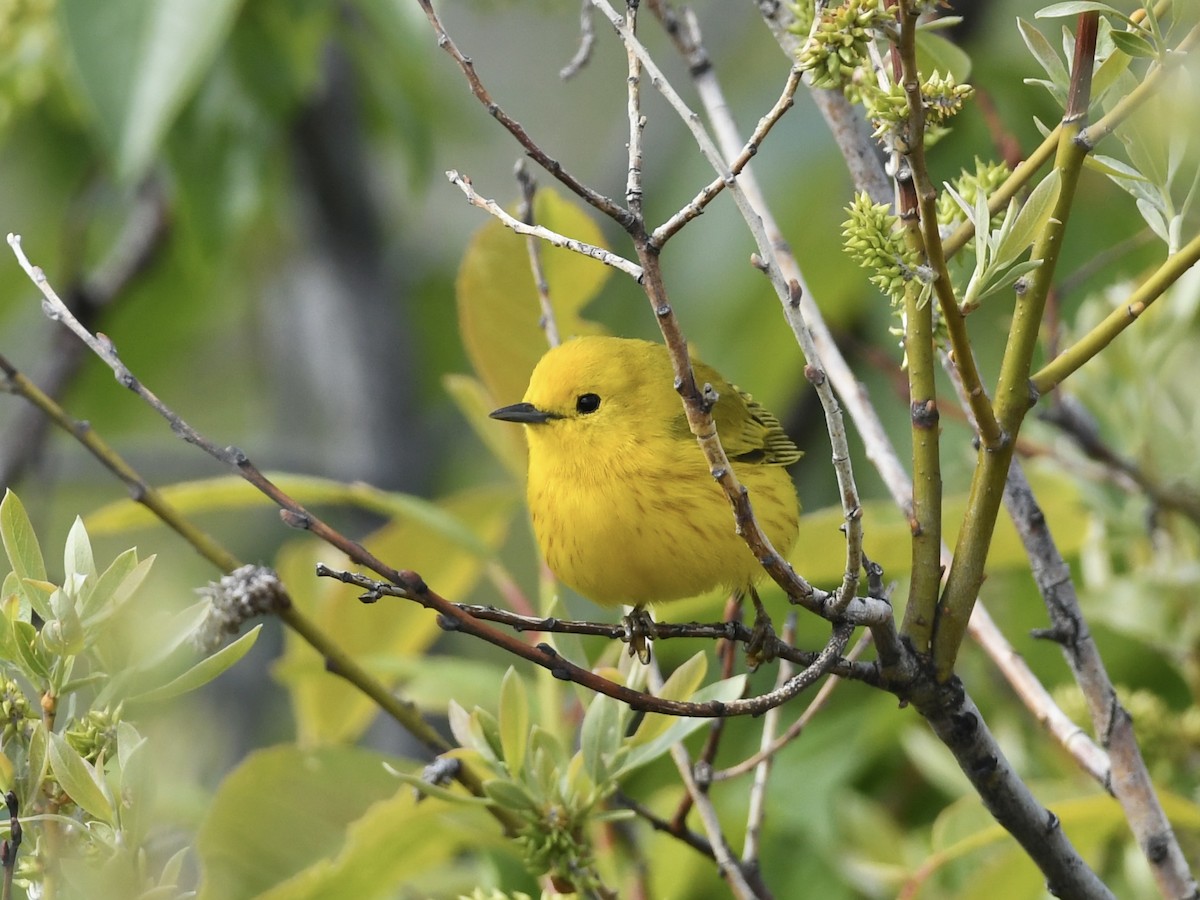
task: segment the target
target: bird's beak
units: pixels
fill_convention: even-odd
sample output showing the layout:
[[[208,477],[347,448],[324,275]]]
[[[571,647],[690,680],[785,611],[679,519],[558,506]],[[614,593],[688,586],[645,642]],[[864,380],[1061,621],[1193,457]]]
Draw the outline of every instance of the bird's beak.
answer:
[[[529,403],[523,402],[496,409],[488,415],[495,419],[526,424],[541,424],[558,417],[553,414],[541,410]]]

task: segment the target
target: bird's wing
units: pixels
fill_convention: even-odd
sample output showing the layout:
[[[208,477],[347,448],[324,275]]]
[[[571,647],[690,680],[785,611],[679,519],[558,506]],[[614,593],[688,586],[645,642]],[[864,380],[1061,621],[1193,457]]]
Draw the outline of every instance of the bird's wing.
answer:
[[[710,383],[719,394],[713,413],[722,445],[730,459],[739,462],[786,466],[798,461],[803,454],[785,432],[776,417],[747,394],[726,381],[712,368],[698,363],[694,365],[697,381],[701,384]]]

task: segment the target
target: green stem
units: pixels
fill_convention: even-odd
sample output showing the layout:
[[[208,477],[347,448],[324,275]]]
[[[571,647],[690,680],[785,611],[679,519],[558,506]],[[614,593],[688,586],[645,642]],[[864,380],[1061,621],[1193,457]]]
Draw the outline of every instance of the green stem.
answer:
[[[1053,389],[1106,347],[1124,330],[1140,317],[1144,311],[1190,268],[1200,260],[1200,234],[1178,252],[1172,255],[1128,298],[1127,302],[1113,311],[1085,335],[1033,375],[1030,380],[1033,390],[1040,396]]]
[[[996,416],[1006,439],[996,447],[981,447],[968,498],[968,506],[936,618],[933,645],[934,663],[939,680],[950,678],[980,588],[1018,432],[1024,417],[1036,399],[1030,388],[1029,377],[1047,299],[1052,284],[1087,147],[1077,140],[1087,112],[1098,12],[1080,14],[1070,95],[1061,128],[1055,163],[1061,178],[1061,188],[1053,213],[1033,249],[1031,258],[1042,260],[1025,290],[1018,290],[1009,339],[1004,353],[995,399]]]
[[[948,271],[937,219],[937,192],[929,175],[924,148],[925,119],[920,74],[916,56],[915,37],[918,12],[908,0],[900,0],[901,31],[899,49],[902,66],[902,81],[909,107],[909,148],[908,159],[920,215],[921,235],[925,257],[934,274],[933,286],[947,330],[951,347],[951,358],[959,374],[983,443],[987,447],[997,446],[1003,440],[991,404],[983,387],[963,316],[954,293],[952,280]]]

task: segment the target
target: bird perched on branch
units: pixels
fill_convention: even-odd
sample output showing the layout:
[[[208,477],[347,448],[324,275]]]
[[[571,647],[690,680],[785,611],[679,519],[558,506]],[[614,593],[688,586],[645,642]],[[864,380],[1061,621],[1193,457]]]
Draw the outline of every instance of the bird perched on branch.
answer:
[[[596,603],[607,606],[629,604],[637,607],[699,595],[719,586],[752,595],[761,617],[765,616],[753,587],[766,573],[739,533],[730,503],[714,477],[690,429],[674,381],[671,361],[665,345],[641,340],[592,336],[573,339],[547,352],[534,369],[523,401],[491,412],[492,418],[524,424],[529,450],[527,497],[537,540],[547,564],[559,579]],[[738,480],[747,488],[757,521],[775,549],[786,556],[797,539],[799,502],[786,466],[802,456],[773,415],[707,365],[692,360],[697,385],[716,393],[712,414],[722,444]]]

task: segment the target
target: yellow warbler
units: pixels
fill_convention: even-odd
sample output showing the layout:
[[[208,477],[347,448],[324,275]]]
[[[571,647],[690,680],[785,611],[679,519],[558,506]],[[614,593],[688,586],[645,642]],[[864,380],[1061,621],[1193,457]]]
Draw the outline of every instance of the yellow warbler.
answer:
[[[548,351],[534,369],[523,402],[492,411],[492,418],[524,424],[529,447],[528,500],[537,541],[551,570],[564,582],[600,605],[644,604],[695,596],[718,586],[747,590],[766,573],[737,532],[732,510],[689,429],[673,380],[671,362],[664,345],[641,340],[594,336],[574,339]],[[708,366],[692,360],[698,384],[709,383],[719,396],[712,412],[723,445],[738,479],[748,488],[758,522],[777,550],[787,555],[797,539],[799,502],[786,466],[802,456],[774,416]]]

